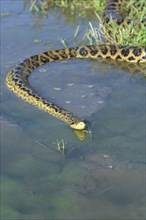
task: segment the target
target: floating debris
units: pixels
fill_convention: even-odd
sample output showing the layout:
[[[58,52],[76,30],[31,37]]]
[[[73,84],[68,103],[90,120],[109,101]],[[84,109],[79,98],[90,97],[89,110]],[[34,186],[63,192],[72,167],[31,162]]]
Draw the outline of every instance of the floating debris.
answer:
[[[54,87],[53,89],[57,91],[61,91],[62,89],[58,87]]]

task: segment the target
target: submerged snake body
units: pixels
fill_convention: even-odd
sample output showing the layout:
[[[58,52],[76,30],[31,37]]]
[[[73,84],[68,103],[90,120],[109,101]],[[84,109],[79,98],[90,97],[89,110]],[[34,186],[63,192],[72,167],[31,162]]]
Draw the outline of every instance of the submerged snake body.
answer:
[[[28,82],[28,78],[33,71],[40,66],[44,65],[44,64],[58,60],[71,59],[100,59],[98,58],[107,59],[118,60],[127,62],[138,63],[146,63],[146,47],[120,46],[113,45],[109,45],[101,44],[103,45],[84,46],[73,48],[68,48],[46,52],[41,54],[35,55],[25,60],[17,65],[8,73],[6,78],[6,82],[9,88],[20,97],[26,101],[32,104],[54,116],[62,120],[69,125],[72,129],[83,130],[86,126],[86,122],[83,120],[75,116],[70,112],[38,95],[30,86]],[[114,1],[109,1],[111,4],[108,3],[105,12],[106,14],[109,9],[114,13],[117,9],[116,1],[112,0]],[[111,9],[112,4],[116,5],[112,11]]]

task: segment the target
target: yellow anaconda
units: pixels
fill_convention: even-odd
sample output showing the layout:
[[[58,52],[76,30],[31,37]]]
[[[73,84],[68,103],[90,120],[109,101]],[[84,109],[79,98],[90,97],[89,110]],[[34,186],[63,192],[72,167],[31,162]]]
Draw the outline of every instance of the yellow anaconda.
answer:
[[[53,62],[57,60],[74,59],[96,59],[96,60],[100,58],[105,59],[119,60],[123,62],[142,63],[146,63],[146,47],[123,46],[111,45],[101,44],[103,45],[94,45],[84,46],[72,48],[68,48],[46,52],[32,56],[17,65],[7,73],[6,82],[9,88],[20,97],[26,101],[32,104],[54,116],[62,120],[69,125],[73,129],[81,130],[85,129],[86,125],[85,121],[75,116],[70,112],[56,105],[35,93],[30,86],[28,82],[28,78],[33,71],[40,66],[50,62]],[[117,18],[120,24],[119,18],[117,14],[117,7],[118,1],[114,0],[110,0],[107,5],[105,11],[105,15],[108,19],[107,11]]]

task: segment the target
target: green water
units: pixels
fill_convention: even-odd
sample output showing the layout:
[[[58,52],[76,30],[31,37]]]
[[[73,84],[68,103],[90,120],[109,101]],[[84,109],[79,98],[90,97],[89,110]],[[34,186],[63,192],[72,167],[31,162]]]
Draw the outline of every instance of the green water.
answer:
[[[10,68],[23,59],[32,55],[48,50],[62,48],[60,37],[68,40],[69,46],[73,46],[73,35],[75,27],[79,24],[82,28],[78,38],[82,37],[88,23],[86,19],[72,22],[62,15],[59,10],[49,11],[48,16],[43,16],[32,15],[28,9],[23,10],[23,1],[1,0],[1,12],[9,15],[1,17],[1,156],[1,220],[39,219],[50,220],[73,219],[120,220],[145,220],[145,214],[145,79],[137,75],[133,76],[124,70],[99,62],[87,60],[74,60],[61,63],[57,62],[46,65],[39,71],[32,75],[30,81],[34,88],[47,98],[51,97],[60,104],[71,99],[79,105],[80,101],[78,96],[79,88],[94,88],[92,92],[104,88],[103,92],[108,93],[102,99],[104,106],[96,111],[95,96],[88,99],[88,112],[82,112],[90,123],[93,134],[88,134],[84,142],[79,141],[69,127],[61,121],[30,105],[17,97],[8,90],[5,83],[5,77]],[[63,100],[54,88],[61,88],[65,95],[69,84],[74,84],[76,89],[73,94]],[[65,154],[57,152],[57,143],[63,139],[65,149]],[[34,39],[41,39],[41,43],[35,43]]]

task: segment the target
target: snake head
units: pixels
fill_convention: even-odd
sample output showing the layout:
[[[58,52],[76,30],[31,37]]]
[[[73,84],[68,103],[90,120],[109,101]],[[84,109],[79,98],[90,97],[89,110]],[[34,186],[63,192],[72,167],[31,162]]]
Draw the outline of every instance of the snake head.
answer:
[[[86,125],[87,124],[83,121],[78,121],[70,125],[71,128],[77,130],[81,130],[85,129]]]

